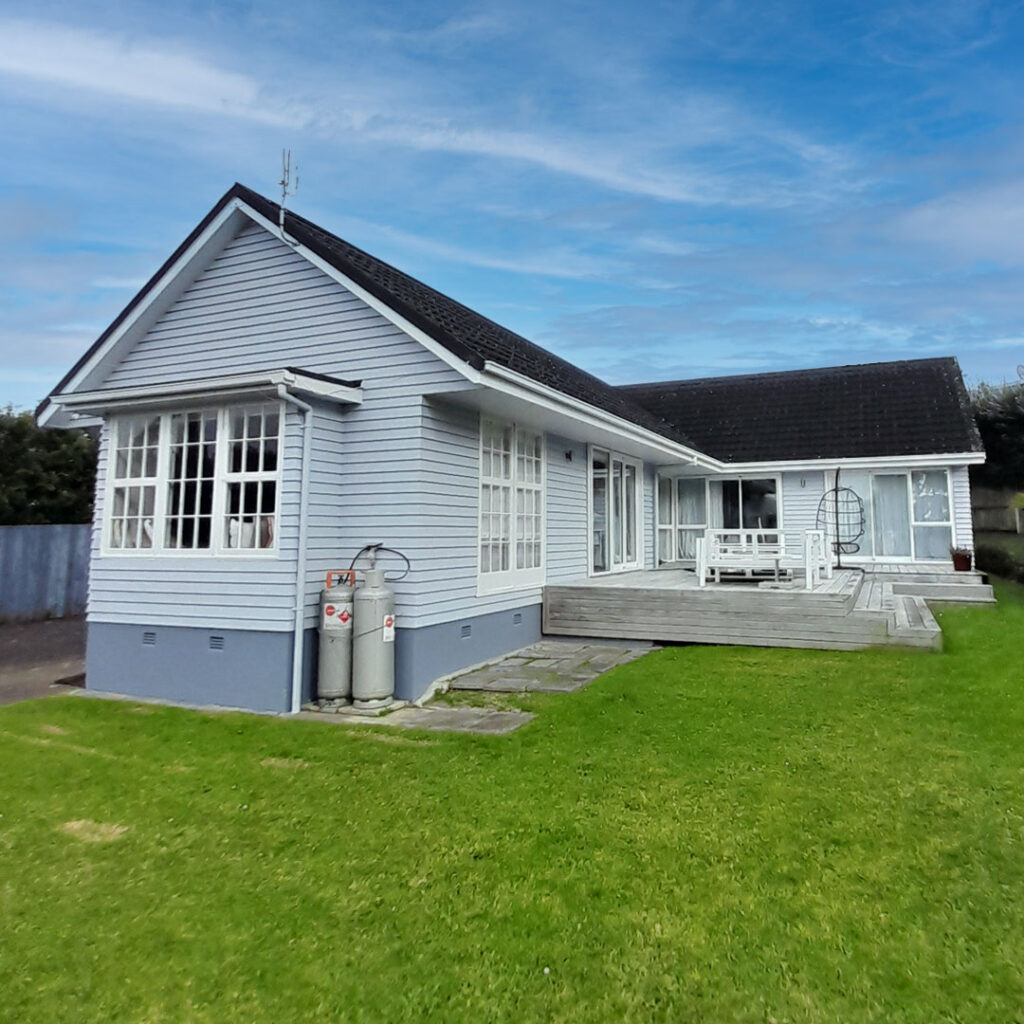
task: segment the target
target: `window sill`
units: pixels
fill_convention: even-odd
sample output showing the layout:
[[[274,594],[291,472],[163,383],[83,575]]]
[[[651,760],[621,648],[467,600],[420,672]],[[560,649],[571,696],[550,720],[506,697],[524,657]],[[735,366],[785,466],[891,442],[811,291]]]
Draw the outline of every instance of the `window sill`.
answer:
[[[523,572],[511,575],[507,573],[497,574],[492,578],[488,575],[478,575],[476,592],[478,597],[497,595],[541,588],[546,583],[546,571],[542,568]]]

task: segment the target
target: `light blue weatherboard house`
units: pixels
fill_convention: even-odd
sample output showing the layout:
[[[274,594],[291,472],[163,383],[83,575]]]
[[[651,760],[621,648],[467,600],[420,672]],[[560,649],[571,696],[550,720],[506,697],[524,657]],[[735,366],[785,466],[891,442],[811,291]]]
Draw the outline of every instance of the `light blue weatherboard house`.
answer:
[[[313,693],[318,596],[327,570],[343,567],[364,544],[379,541],[408,555],[413,570],[397,587],[396,696],[416,699],[440,677],[533,642],[542,634],[542,603],[553,586],[692,568],[697,538],[714,527],[808,529],[837,468],[868,509],[865,533],[852,556],[864,566],[949,568],[950,546],[973,546],[967,465],[984,460],[955,360],[943,359],[614,388],[250,190],[235,184],[45,400],[36,414],[44,426],[102,424],[88,609],[87,686],[108,691],[274,711],[295,710]],[[613,612],[589,633],[626,634]]]

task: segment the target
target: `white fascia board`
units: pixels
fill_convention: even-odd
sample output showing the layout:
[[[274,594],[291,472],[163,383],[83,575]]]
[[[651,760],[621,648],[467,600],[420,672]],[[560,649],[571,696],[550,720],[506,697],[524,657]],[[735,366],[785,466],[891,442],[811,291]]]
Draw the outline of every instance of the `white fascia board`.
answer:
[[[39,417],[39,425],[46,427],[63,403],[57,401],[79,388],[148,313],[178,277],[203,250],[240,208],[240,201],[236,199],[228,203],[220,213],[194,241],[117,328],[65,386],[60,395],[50,395],[50,403]]]
[[[327,401],[343,404],[362,404],[362,389],[340,384],[288,370],[282,369],[163,384],[117,388],[52,396],[53,403],[72,412],[81,411],[102,411],[110,409],[156,405],[184,399],[220,399],[236,396],[242,397],[264,391],[275,390],[282,385],[294,391]]]
[[[240,209],[256,223],[283,241],[314,266],[353,294],[371,308],[422,345],[432,354],[475,384],[481,383],[481,373],[455,355],[425,332],[403,317],[385,303],[356,283],[304,245],[282,233],[277,224],[269,220],[243,202],[239,201]]]
[[[984,452],[965,452],[961,453],[941,453],[921,455],[885,456],[838,459],[815,459],[762,462],[730,463],[720,464],[722,475],[728,476],[772,473],[794,471],[826,471],[838,469],[913,468],[940,466],[949,466],[984,463],[986,457]],[[690,468],[669,465],[659,467],[659,472],[671,476]]]
[[[584,426],[597,426],[605,430],[611,430],[623,437],[652,449],[669,458],[687,463],[687,469],[696,466],[717,472],[725,469],[725,464],[636,424],[577,399],[498,364],[488,361],[485,365],[481,383],[495,390],[569,416]]]

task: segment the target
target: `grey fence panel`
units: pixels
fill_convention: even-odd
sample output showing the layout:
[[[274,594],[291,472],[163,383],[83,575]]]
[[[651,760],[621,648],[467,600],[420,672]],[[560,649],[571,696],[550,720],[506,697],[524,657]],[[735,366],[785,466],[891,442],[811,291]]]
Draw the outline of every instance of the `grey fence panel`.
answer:
[[[85,613],[92,527],[88,524],[0,526],[0,620],[26,620],[79,615]]]

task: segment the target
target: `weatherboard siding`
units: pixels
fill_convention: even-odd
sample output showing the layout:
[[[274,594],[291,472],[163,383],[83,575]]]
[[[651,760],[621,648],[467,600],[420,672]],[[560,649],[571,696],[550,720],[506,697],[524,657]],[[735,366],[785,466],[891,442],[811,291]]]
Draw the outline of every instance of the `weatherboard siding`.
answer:
[[[788,549],[791,554],[800,554],[800,546],[797,535],[803,531],[816,529],[818,507],[825,492],[825,474],[817,469],[811,471],[783,472],[781,483],[781,525],[787,533]]]
[[[969,470],[968,466],[957,466],[950,469],[954,528],[954,542],[957,546],[973,551],[974,547],[973,524]]]
[[[431,500],[419,491],[423,393],[465,385],[463,377],[264,229],[254,225],[241,231],[108,375],[104,387],[166,383],[289,365],[363,383],[364,404],[349,408],[313,402],[305,607],[306,626],[315,625],[318,597],[327,568],[345,567],[362,544],[379,540],[396,547],[422,544],[415,523],[421,503]],[[303,419],[291,406],[286,415],[279,513],[279,551],[273,555],[101,555],[100,540],[109,446],[107,429],[101,437],[88,616],[93,621],[281,631],[293,629],[297,562]],[[400,591],[399,613],[411,613],[408,591]]]
[[[420,394],[433,388],[453,386],[464,380],[457,372],[275,236],[255,224],[241,230],[110,372],[102,386],[138,386],[201,379],[216,375],[292,366],[345,379],[363,379],[367,400],[386,389],[390,396]]]

